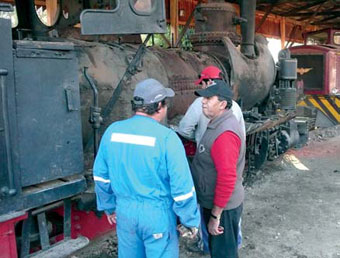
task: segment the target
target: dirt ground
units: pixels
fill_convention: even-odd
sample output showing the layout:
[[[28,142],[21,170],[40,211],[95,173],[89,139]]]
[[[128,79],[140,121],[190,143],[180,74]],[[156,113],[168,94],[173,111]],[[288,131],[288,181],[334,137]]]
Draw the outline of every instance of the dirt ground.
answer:
[[[302,149],[296,150],[291,150],[280,159],[265,166],[262,171],[263,177],[247,188],[243,221],[244,244],[240,251],[240,257],[267,257],[284,258],[288,257],[307,258],[340,258],[340,136],[328,139],[316,135],[315,139]]]
[[[340,126],[330,129],[312,132],[308,145],[300,149],[293,149],[275,161],[266,163],[256,175],[253,181],[246,186],[246,198],[244,204],[242,232],[243,232],[243,243],[239,253],[241,258],[291,258],[340,258]],[[114,234],[110,234],[84,248],[71,256],[72,258],[117,257],[116,239]],[[181,241],[181,258],[194,257],[210,257],[207,255],[199,255],[187,251],[185,242]]]

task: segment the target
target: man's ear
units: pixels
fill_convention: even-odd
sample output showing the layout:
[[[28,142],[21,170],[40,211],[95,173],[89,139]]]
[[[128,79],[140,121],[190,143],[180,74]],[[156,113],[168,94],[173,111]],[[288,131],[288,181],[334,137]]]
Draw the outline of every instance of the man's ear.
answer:
[[[221,103],[221,109],[226,109],[228,102],[225,100],[224,99]]]
[[[159,113],[159,112],[162,107],[162,103],[160,101],[158,104],[157,111],[155,112]]]

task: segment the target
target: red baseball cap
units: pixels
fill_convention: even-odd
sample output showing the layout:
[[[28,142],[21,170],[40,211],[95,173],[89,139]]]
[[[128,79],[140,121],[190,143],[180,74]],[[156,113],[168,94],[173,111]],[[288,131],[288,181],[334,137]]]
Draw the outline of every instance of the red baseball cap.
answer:
[[[202,81],[202,80],[207,79],[222,79],[221,74],[222,72],[218,67],[214,66],[207,66],[209,67],[204,68],[201,73],[199,79],[195,81],[195,85],[199,85]]]

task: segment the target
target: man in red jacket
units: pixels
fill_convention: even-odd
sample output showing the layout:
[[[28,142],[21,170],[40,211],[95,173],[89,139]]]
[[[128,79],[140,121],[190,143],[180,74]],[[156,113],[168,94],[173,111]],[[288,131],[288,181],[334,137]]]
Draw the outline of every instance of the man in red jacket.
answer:
[[[195,91],[196,95],[203,97],[202,104],[202,109],[205,116],[210,119],[207,129],[200,142],[193,161],[192,168],[192,172],[199,204],[203,207],[203,216],[209,232],[209,241],[211,257],[238,257],[238,229],[240,217],[242,212],[244,196],[244,189],[242,183],[242,175],[245,163],[245,137],[243,131],[231,109],[232,101],[232,92],[225,81],[217,80],[206,89]]]

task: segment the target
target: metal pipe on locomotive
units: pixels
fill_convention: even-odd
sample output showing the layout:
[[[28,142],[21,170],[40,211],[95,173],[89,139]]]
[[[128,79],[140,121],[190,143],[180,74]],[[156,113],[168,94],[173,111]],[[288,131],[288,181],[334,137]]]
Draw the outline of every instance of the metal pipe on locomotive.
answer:
[[[99,41],[87,36],[85,41],[67,26],[77,23],[81,9],[92,7],[95,1],[62,1],[60,11],[68,4],[69,20],[60,13],[57,23],[49,28],[43,25],[37,17],[34,7],[34,1],[16,1],[19,23],[12,33],[10,21],[0,18],[0,29],[3,36],[0,42],[0,70],[2,93],[1,103],[3,112],[0,121],[0,153],[2,159],[0,177],[0,234],[5,251],[0,257],[16,257],[17,251],[13,251],[17,238],[20,257],[27,257],[36,244],[41,249],[37,254],[44,255],[57,252],[51,240],[59,242],[57,246],[68,245],[73,241],[73,246],[82,247],[91,239],[111,230],[105,219],[95,212],[95,200],[91,170],[93,159],[93,145],[97,140],[93,128],[101,133],[113,121],[126,118],[132,115],[130,101],[136,82],[142,79],[151,77],[174,89],[176,96],[169,111],[168,121],[184,113],[194,98],[194,83],[199,73],[207,65],[217,65],[224,73],[224,79],[230,81],[236,99],[242,108],[247,125],[247,140],[248,174],[252,172],[268,159],[273,159],[298,141],[300,125],[293,121],[296,99],[296,62],[286,50],[280,53],[279,62],[275,65],[264,38],[254,34],[254,18],[256,1],[240,1],[241,18],[237,13],[233,5],[223,1],[211,1],[197,6],[195,13],[195,32],[191,37],[193,52],[174,48],[166,49],[113,41],[110,36]],[[136,0],[116,1],[112,11],[87,9],[82,14],[82,30],[86,35],[103,34],[164,33],[166,29],[164,6],[164,1],[150,1],[151,7],[147,11],[136,9]],[[50,29],[58,29],[59,37],[47,37]],[[237,34],[236,26],[241,24],[242,38]],[[104,120],[100,129],[101,116]],[[88,77],[84,76],[86,66]],[[99,94],[93,97],[93,91]],[[74,36],[61,37],[66,34]]]

